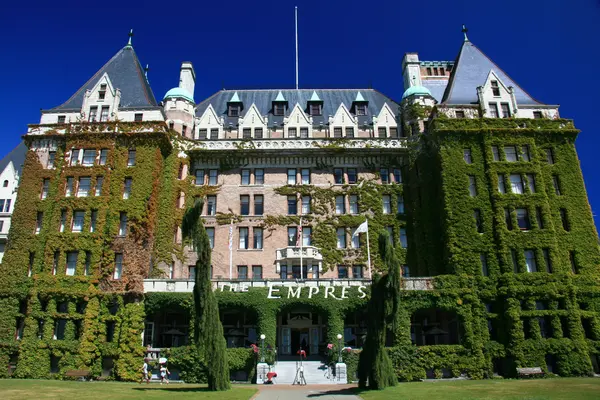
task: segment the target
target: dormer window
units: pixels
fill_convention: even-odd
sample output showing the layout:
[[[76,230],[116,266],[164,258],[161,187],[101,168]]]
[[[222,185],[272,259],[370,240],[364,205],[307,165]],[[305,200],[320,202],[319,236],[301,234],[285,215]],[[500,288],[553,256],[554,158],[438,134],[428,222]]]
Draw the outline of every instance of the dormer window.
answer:
[[[493,96],[499,97],[500,95],[500,90],[499,88],[498,81],[491,81],[491,85]]]
[[[358,116],[363,116],[367,115],[367,104],[363,103],[361,104],[356,104],[355,107],[355,114]]]
[[[273,114],[276,116],[284,116],[285,110],[285,103],[281,102],[278,102],[273,104]]]
[[[100,100],[104,100],[105,98],[107,85],[105,84],[101,84],[100,87],[100,89],[98,93],[98,99]]]
[[[235,103],[233,104],[229,104],[228,107],[228,116],[231,117],[239,117],[241,109],[241,105],[239,103]]]
[[[312,116],[318,116],[322,115],[322,104],[318,103],[311,103],[309,106],[309,114]]]
[[[66,121],[66,116],[64,115],[59,115],[58,118],[58,123],[60,124],[64,124]]]

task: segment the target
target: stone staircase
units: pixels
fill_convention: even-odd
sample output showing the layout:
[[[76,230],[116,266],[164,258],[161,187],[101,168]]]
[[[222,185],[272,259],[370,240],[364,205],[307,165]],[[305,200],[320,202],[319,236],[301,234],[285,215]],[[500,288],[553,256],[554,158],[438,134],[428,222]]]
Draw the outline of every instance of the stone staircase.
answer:
[[[339,382],[327,366],[319,361],[304,361],[302,364],[304,372],[304,377],[307,385],[322,384],[335,384]],[[301,364],[297,361],[280,361],[270,369],[278,374],[275,383],[279,385],[289,385],[293,384],[296,377],[298,368]]]

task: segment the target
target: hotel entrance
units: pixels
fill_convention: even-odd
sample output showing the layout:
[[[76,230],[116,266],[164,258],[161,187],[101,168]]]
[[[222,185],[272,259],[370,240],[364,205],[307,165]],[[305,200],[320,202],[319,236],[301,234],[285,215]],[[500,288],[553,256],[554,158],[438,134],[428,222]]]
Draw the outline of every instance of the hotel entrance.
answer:
[[[278,320],[278,327],[277,344],[279,359],[295,359],[301,349],[306,352],[307,358],[318,359],[320,355],[324,355],[326,347],[325,339],[327,334],[326,329],[326,317],[316,312],[305,309],[293,309],[279,313]]]

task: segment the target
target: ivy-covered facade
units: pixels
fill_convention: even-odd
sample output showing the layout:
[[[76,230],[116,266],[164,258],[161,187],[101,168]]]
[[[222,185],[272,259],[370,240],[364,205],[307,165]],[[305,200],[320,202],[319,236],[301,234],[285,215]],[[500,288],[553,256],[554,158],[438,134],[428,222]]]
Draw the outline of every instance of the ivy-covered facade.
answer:
[[[63,105],[43,112],[40,124],[31,125],[23,140],[28,147],[6,250],[0,269],[0,363],[7,375],[20,378],[64,378],[68,370],[89,370],[93,377],[137,381],[143,358],[151,354],[167,355],[188,382],[203,380],[207,372],[189,349],[194,335],[193,278],[196,255],[180,232],[184,211],[200,199],[204,202],[203,220],[212,245],[212,276],[228,346],[227,353],[232,379],[252,379],[259,356],[251,348],[264,333],[268,362],[294,356],[303,347],[310,356],[332,360],[340,346],[352,378],[366,334],[365,316],[371,275],[386,270],[378,254],[377,237],[384,230],[393,238],[396,259],[402,265],[401,294],[394,331],[385,341],[399,380],[466,375],[475,378],[516,375],[516,367],[535,367],[564,376],[588,375],[600,369],[599,249],[597,236],[575,148],[578,131],[571,120],[559,118],[557,107],[535,101],[467,39],[455,62],[425,62],[408,53],[403,62],[405,94],[399,103],[372,89],[221,91],[196,105],[194,98],[195,73],[190,63],[182,63],[180,86],[169,91],[158,105],[131,44],[124,47]],[[368,220],[369,250],[366,232],[352,234]]]

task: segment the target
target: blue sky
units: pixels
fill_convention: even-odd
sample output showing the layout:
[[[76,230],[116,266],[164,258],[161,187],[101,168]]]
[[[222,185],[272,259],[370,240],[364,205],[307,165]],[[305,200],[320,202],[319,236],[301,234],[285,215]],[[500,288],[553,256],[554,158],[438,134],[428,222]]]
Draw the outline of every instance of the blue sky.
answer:
[[[197,78],[195,98],[198,102],[223,87],[294,85],[294,5],[299,6],[300,82],[303,87],[373,87],[398,101],[402,94],[401,58],[405,52],[418,51],[422,60],[454,60],[462,42],[461,24],[466,23],[472,41],[535,98],[545,103],[560,104],[561,116],[574,119],[577,127],[582,130],[577,145],[592,208],[600,223],[600,178],[595,163],[600,143],[594,94],[600,93],[600,81],[597,77],[600,54],[597,41],[600,36],[600,0],[563,1],[559,0],[507,0],[495,3],[476,1],[333,1],[327,0],[263,1],[166,2],[162,1],[44,2],[35,0],[5,4],[0,15],[0,99],[1,133],[0,158],[17,145],[28,124],[39,122],[39,110],[61,104],[126,43],[129,29],[134,28],[134,46],[141,62],[150,64],[149,80],[158,101],[168,89],[178,84],[178,72],[181,61],[188,60],[194,62]]]

